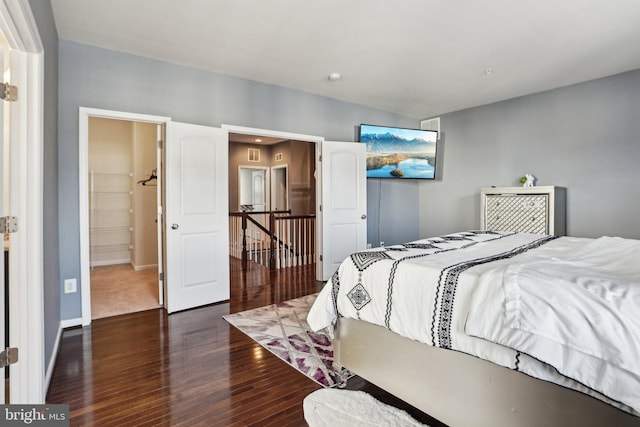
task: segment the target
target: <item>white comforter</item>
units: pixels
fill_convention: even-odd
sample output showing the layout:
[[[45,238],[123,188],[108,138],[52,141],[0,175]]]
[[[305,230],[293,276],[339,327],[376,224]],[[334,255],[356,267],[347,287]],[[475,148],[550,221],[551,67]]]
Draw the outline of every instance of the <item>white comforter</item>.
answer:
[[[507,233],[465,232],[386,248],[379,248],[352,255],[344,261],[319,295],[308,316],[308,323],[315,331],[331,326],[341,316],[357,318],[383,326],[403,336],[435,346],[461,351],[533,376],[587,393],[636,415],[640,412],[640,241],[615,238],[588,239]]]

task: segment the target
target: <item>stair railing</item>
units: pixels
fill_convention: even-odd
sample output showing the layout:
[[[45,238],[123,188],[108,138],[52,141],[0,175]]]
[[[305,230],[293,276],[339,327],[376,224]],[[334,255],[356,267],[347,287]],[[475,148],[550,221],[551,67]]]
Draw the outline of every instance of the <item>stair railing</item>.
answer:
[[[315,263],[315,215],[289,215],[291,211],[253,211],[233,212],[229,213],[230,219],[231,240],[230,245],[231,255],[244,261],[253,261],[267,266],[272,269]]]

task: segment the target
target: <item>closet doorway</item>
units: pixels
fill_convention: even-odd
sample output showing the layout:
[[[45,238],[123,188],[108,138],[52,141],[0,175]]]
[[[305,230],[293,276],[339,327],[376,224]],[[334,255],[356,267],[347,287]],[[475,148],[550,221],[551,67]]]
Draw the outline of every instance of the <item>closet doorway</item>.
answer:
[[[102,318],[160,307],[160,299],[158,283],[158,250],[157,197],[158,189],[157,124],[100,117],[89,117],[88,130],[88,167],[89,239],[91,314],[92,319]]]

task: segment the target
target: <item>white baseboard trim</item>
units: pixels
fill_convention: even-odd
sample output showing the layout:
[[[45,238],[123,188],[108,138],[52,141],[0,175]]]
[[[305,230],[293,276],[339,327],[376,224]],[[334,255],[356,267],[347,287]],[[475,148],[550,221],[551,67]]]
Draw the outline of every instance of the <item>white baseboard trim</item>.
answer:
[[[81,317],[79,318],[63,320],[62,320],[60,325],[61,329],[64,329],[77,326],[82,326],[82,319]]]
[[[124,259],[116,259],[101,261],[94,261],[90,263],[90,267],[96,267],[114,265],[124,264],[128,264],[130,263],[130,259],[126,259],[122,258]]]
[[[57,358],[61,337],[63,332],[62,321],[59,326],[59,327],[52,351],[50,359],[47,366],[45,380],[45,389],[44,394],[46,397],[49,387],[50,383],[55,366]]]
[[[73,327],[82,325],[82,318],[72,319],[64,320],[60,322],[56,337],[52,351],[50,359],[48,362],[46,371],[44,388],[45,386],[44,396],[46,396],[49,388],[56,362],[60,343],[63,332],[65,328]]]
[[[158,264],[142,265],[136,265],[132,263],[133,264],[131,264],[135,272],[139,271],[156,269],[158,268]]]

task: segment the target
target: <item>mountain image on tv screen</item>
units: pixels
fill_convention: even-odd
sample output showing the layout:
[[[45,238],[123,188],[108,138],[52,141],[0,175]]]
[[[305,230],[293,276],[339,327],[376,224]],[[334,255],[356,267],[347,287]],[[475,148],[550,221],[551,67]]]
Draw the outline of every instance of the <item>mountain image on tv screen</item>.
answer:
[[[437,131],[366,125],[362,124],[360,128],[360,142],[366,144],[367,160],[367,178],[434,179],[435,175]]]

